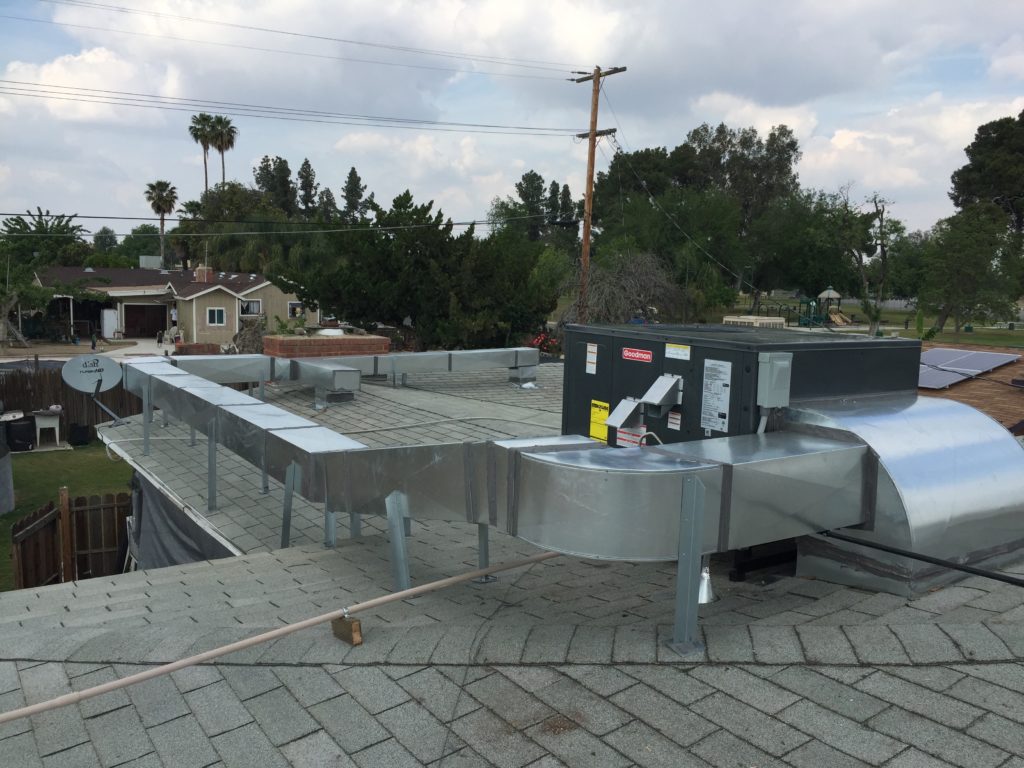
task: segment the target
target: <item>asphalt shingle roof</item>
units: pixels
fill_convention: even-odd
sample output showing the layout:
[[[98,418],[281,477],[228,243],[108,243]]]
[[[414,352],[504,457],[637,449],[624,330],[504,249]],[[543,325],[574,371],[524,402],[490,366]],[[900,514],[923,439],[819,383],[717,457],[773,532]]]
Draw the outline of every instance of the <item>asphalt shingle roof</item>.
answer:
[[[705,653],[683,660],[664,645],[671,632],[675,571],[672,563],[597,562],[563,556],[501,575],[495,584],[473,583],[386,605],[362,615],[365,644],[353,649],[321,626],[78,705],[0,726],[0,766],[78,765],[413,766],[633,766],[941,766],[1021,768],[1024,743],[1024,590],[977,576],[911,600],[777,573],[741,584],[727,581],[725,559],[712,562],[719,600],[700,609]],[[0,712],[93,685],[391,591],[391,574],[384,526],[365,525],[363,538],[344,539],[331,551],[319,544],[322,507],[301,503],[292,524],[299,545],[275,551],[255,533],[279,523],[280,487],[274,483],[269,500],[258,493],[259,473],[221,450],[221,507],[247,511],[210,519],[222,529],[234,522],[253,551],[240,557],[0,594]],[[538,390],[511,391],[499,376],[410,376],[407,389],[367,383],[355,403],[336,405],[314,418],[337,428],[495,412],[558,425],[556,366],[541,366]],[[470,570],[477,562],[475,526],[415,521],[408,543],[414,585]],[[206,445],[187,447],[187,431],[173,425],[158,429],[146,467],[183,493],[205,490]],[[537,551],[530,544],[492,530],[491,562],[509,561]],[[538,433],[539,427],[511,422],[458,424],[469,437]],[[372,434],[381,445],[434,440],[433,425]],[[272,397],[310,417],[311,393],[281,387]],[[128,441],[138,435],[134,426],[119,429]],[[138,442],[122,444],[138,459]]]

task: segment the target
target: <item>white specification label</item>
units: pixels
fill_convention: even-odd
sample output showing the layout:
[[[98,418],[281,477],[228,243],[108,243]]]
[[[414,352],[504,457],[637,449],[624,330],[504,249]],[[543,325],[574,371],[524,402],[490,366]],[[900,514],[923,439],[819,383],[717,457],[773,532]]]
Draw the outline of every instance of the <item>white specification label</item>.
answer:
[[[690,360],[690,346],[688,345],[666,343],[665,352],[665,357],[670,359],[685,360]]]
[[[681,428],[681,413],[677,411],[671,411],[668,415],[667,425],[668,429],[679,431]]]
[[[721,432],[728,432],[729,426],[729,408],[731,389],[731,362],[706,359],[704,368],[703,391],[701,414],[701,428]]]
[[[596,374],[597,370],[598,345],[593,343],[587,343],[586,364],[585,370],[586,374]]]

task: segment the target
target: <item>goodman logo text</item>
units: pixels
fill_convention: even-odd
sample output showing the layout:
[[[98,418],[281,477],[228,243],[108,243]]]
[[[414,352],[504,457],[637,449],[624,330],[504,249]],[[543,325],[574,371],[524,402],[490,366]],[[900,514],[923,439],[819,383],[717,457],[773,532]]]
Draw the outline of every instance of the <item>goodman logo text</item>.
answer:
[[[632,348],[622,348],[622,359],[627,360],[648,363],[653,362],[653,352],[649,350]]]

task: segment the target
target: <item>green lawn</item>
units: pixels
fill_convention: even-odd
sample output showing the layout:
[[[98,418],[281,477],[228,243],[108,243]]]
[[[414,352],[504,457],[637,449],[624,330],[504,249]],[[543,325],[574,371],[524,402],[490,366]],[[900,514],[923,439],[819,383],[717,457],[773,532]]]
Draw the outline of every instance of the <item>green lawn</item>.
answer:
[[[131,468],[124,461],[108,459],[103,444],[97,443],[70,451],[56,451],[40,453],[12,453],[12,465],[16,504],[14,512],[0,517],[0,590],[12,589],[13,585],[10,554],[11,546],[11,526],[18,519],[33,512],[49,501],[57,501],[59,487],[67,486],[72,497],[126,492],[131,475]]]

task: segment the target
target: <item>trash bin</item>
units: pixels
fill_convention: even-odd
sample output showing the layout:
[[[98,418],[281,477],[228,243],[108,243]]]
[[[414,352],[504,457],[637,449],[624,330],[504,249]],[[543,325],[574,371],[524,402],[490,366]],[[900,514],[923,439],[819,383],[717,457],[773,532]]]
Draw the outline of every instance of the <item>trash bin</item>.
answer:
[[[29,451],[34,450],[35,446],[36,432],[34,419],[30,416],[9,422],[7,426],[7,443],[12,451]]]
[[[1012,331],[1015,330],[1015,323],[1013,322],[1009,322],[1008,325],[1008,330]]]
[[[91,431],[91,427],[87,425],[77,424],[71,424],[69,428],[69,433],[68,442],[71,446],[76,447],[84,446],[90,443],[92,438]]]

